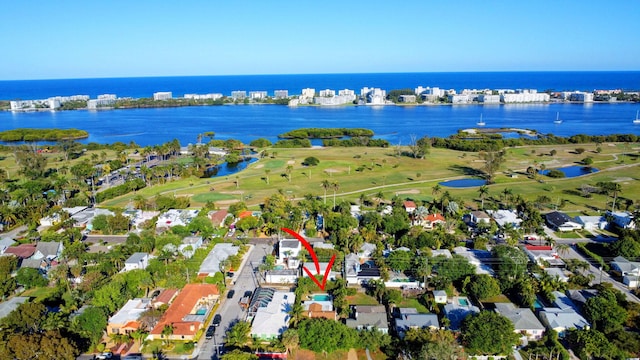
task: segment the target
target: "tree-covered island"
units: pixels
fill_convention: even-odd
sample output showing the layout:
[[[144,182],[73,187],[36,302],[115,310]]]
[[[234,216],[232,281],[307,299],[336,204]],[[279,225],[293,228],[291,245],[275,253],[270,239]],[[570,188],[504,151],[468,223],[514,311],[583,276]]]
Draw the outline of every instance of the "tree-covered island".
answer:
[[[370,137],[374,136],[374,132],[372,130],[363,128],[300,128],[278,135],[278,138],[291,139],[324,139],[348,137]]]

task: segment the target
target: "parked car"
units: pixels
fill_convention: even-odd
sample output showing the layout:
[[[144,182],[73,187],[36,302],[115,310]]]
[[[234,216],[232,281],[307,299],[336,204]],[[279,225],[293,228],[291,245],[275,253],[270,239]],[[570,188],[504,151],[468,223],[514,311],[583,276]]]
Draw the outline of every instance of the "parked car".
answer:
[[[216,314],[213,319],[212,324],[212,325],[217,327],[218,326],[220,325],[222,319],[220,314]]]
[[[110,359],[113,357],[113,354],[110,352],[103,352],[96,356],[96,360],[97,359],[103,360]]]
[[[216,327],[212,325],[207,328],[205,338],[208,339],[212,339],[215,333],[215,331]]]
[[[230,299],[232,299],[235,293],[235,290],[231,289],[227,294],[227,298]]]
[[[253,293],[252,291],[248,290],[246,292],[245,290],[243,297],[251,297]]]

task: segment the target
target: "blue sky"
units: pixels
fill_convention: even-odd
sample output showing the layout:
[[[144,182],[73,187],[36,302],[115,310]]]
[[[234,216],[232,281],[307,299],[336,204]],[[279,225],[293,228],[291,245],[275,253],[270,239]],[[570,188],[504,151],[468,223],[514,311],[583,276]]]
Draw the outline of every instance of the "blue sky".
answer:
[[[195,75],[276,74],[374,72],[539,71],[592,70],[640,70],[640,46],[636,40],[640,9],[640,1],[521,1],[517,0],[485,1],[333,1],[244,0],[240,1],[191,0],[179,1],[118,0],[98,1],[32,0],[5,6],[0,15],[0,32],[3,40],[0,55],[0,80],[63,78]]]

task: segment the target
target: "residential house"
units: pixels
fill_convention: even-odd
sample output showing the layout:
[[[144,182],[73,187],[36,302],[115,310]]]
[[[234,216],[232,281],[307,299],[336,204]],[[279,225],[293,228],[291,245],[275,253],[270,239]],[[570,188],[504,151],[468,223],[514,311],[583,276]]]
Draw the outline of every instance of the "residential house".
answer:
[[[355,254],[351,253],[345,257],[345,269],[346,279],[349,284],[365,284],[371,280],[380,280],[380,270],[375,264],[375,262],[370,260],[361,263],[359,257]]]
[[[350,317],[346,321],[346,326],[359,330],[377,330],[385,334],[388,334],[389,328],[387,320],[387,315],[386,308],[382,305],[353,305],[351,308]]]
[[[166,339],[162,333],[165,326],[173,326],[173,333],[167,337],[172,340],[194,341],[199,330],[203,328],[214,306],[217,302],[219,298],[219,291],[216,285],[210,284],[187,284],[180,292],[161,318],[157,325],[153,328],[148,337],[149,340]]]
[[[137,231],[142,230],[144,224],[160,214],[160,211],[146,211],[135,209],[131,209],[124,212],[123,211],[123,215],[129,217],[133,231]]]
[[[207,256],[203,261],[199,269],[198,274],[201,276],[213,276],[217,272],[221,272],[221,263],[223,262],[231,256],[239,254],[240,247],[229,243],[217,243],[213,248]]]
[[[485,250],[469,249],[465,247],[455,247],[453,250],[454,254],[464,257],[470,264],[475,266],[476,269],[475,274],[482,274],[493,275],[494,271],[489,262],[491,259],[491,253]]]
[[[508,224],[512,224],[515,228],[519,228],[522,221],[518,216],[516,210],[505,210],[501,209],[495,211],[491,210],[487,210],[488,214],[493,217],[494,221],[498,224],[499,227],[504,228]]]
[[[160,214],[156,223],[156,228],[160,229],[163,228],[170,228],[177,225],[187,226],[191,221],[191,220],[197,216],[199,210],[183,209],[171,209],[161,214]]]
[[[558,231],[572,231],[577,230],[583,228],[580,224],[576,222],[569,216],[564,213],[558,211],[554,211],[544,215],[547,225],[552,229]]]
[[[448,296],[445,290],[434,290],[433,293],[434,301],[438,304],[446,304],[447,302]]]
[[[606,228],[608,224],[604,216],[575,216],[575,222],[579,224],[586,230],[595,230],[599,229],[601,230]]]
[[[626,229],[631,229],[635,228],[635,224],[633,218],[631,214],[627,212],[616,212],[606,211],[606,215],[611,217],[614,224],[621,228]]]
[[[547,246],[525,245],[523,249],[525,253],[529,258],[533,262],[537,264],[542,267],[564,267],[565,265],[564,261],[562,260],[552,246]]]
[[[152,300],[151,305],[155,308],[159,308],[160,306],[167,305],[167,306],[171,304],[172,302],[176,297],[178,293],[178,289],[165,289],[160,292],[160,293],[156,298]]]
[[[133,254],[125,261],[123,270],[121,271],[124,272],[129,271],[137,269],[146,269],[149,263],[150,258],[150,254],[143,252],[137,252]]]
[[[589,298],[595,297],[598,293],[598,290],[592,289],[582,289],[578,290],[566,290],[567,295],[577,307],[580,311],[583,308]]]
[[[17,257],[20,263],[24,260],[30,258],[36,251],[36,245],[32,244],[20,244],[16,246],[10,246],[5,249],[4,254],[9,254],[13,255]]]
[[[469,219],[472,224],[478,225],[482,223],[483,224],[490,224],[491,219],[489,215],[486,212],[482,211],[472,211],[469,215]]]
[[[495,311],[504,316],[512,322],[516,333],[524,335],[527,340],[540,340],[544,333],[545,329],[544,325],[540,322],[531,309],[527,308],[519,308],[511,303],[495,303]]]
[[[375,244],[366,242],[364,242],[360,248],[357,254],[359,258],[363,260],[367,260],[371,258],[374,255],[377,248]]]
[[[0,255],[4,254],[7,248],[8,248],[15,245],[16,243],[17,242],[12,239],[8,238],[4,238],[0,239]]]
[[[559,337],[564,337],[566,330],[575,328],[576,329],[589,328],[589,323],[584,317],[577,312],[578,307],[576,305],[568,296],[563,293],[558,291],[553,291],[553,295],[555,299],[552,304],[552,307],[546,307],[541,309],[538,314],[541,321],[547,327],[556,331]]]
[[[150,299],[137,298],[128,301],[121,309],[109,318],[107,326],[107,335],[116,334],[128,334],[141,328],[141,324],[138,320],[142,314],[150,308]]]
[[[476,314],[480,312],[479,308],[471,304],[468,298],[464,297],[453,297],[444,307],[444,313],[450,324],[448,328],[455,331],[459,330],[462,322],[467,316],[472,314]]]
[[[417,218],[412,221],[413,225],[420,226],[428,230],[432,229],[438,225],[442,225],[446,224],[446,220],[442,214],[427,214],[427,215]]]
[[[208,216],[212,223],[214,227],[222,228],[224,225],[225,220],[229,215],[229,214],[228,210],[224,209],[223,210],[213,211],[209,212]]]
[[[415,202],[410,200],[407,200],[403,202],[403,206],[406,212],[408,213],[412,213],[416,210],[417,206]]]
[[[199,249],[203,244],[203,236],[188,236],[182,239],[182,243],[178,246],[178,250],[181,254],[187,258],[191,258],[197,249]]]
[[[311,300],[302,301],[302,305],[304,310],[304,315],[310,318],[322,318],[334,320],[337,320],[337,315],[334,309],[333,304],[333,300],[331,296],[326,294],[313,294]],[[321,300],[316,300],[316,295],[320,295]]]
[[[264,298],[265,302],[261,302],[255,309],[253,316],[250,337],[263,341],[269,341],[280,337],[288,328],[290,317],[289,313],[295,301],[295,293],[291,292],[285,292],[273,291],[269,298]],[[250,310],[256,305],[253,298],[250,306]]]
[[[632,262],[621,256],[617,256],[619,257],[615,257],[611,263],[611,267],[615,270],[621,273],[622,277],[622,282],[630,288],[638,288],[640,280],[640,262]]]
[[[79,211],[77,210],[82,207],[76,207],[72,208],[64,208],[63,210],[68,209],[66,210],[71,216],[71,217],[75,222],[75,227],[85,228],[89,230],[93,230],[93,225],[92,223],[94,218],[99,215],[114,216],[115,214],[114,212],[107,209],[97,208],[86,208],[86,207]]]
[[[286,264],[288,268],[294,269],[299,267],[299,261],[298,257],[302,249],[302,245],[300,241],[296,239],[283,239],[279,241],[278,252],[278,264]]]
[[[20,267],[26,267],[38,269],[46,272],[52,267],[56,266],[64,248],[62,242],[38,242],[34,254],[29,258],[23,260]]]
[[[547,273],[550,277],[555,278],[565,283],[569,281],[569,278],[563,269],[555,267],[548,267],[543,269],[545,273]]]
[[[430,314],[418,313],[415,308],[396,308],[396,313],[394,317],[395,323],[395,329],[400,339],[404,338],[405,333],[410,329],[439,329],[439,324],[437,314]]]

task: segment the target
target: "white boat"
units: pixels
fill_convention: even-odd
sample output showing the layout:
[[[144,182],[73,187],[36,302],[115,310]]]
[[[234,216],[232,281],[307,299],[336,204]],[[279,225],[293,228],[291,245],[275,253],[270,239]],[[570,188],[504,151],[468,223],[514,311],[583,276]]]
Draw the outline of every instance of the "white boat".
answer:
[[[637,110],[636,117],[633,121],[634,124],[640,124],[640,120],[639,116],[640,110],[638,112]]]
[[[560,119],[559,116],[559,111],[557,114],[556,120],[554,120],[554,123],[556,124],[560,124],[564,121]]]
[[[483,121],[482,116],[482,115],[481,113],[480,120],[481,121],[477,122],[478,127],[479,126],[484,126],[487,124]]]

